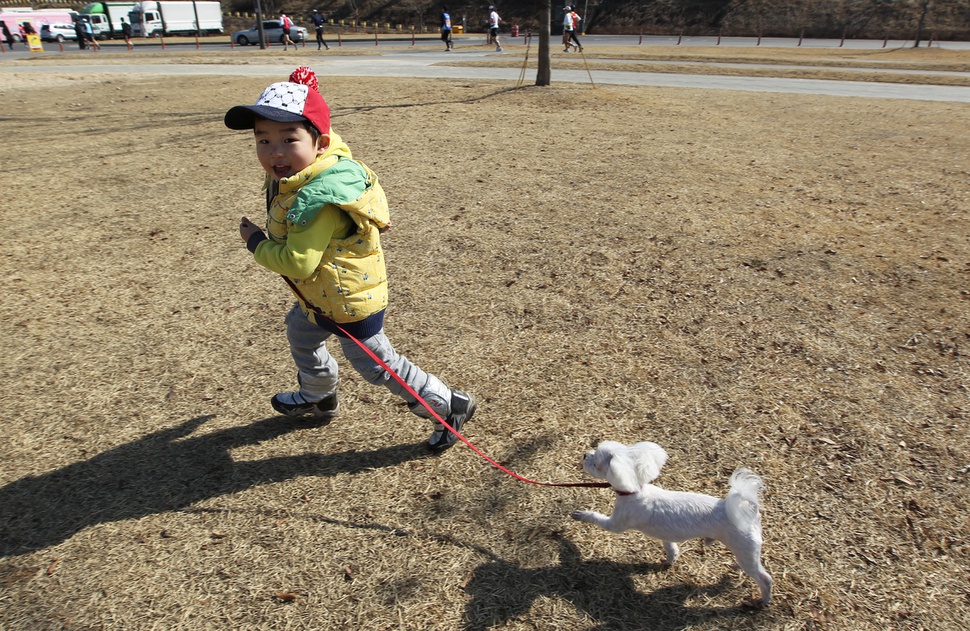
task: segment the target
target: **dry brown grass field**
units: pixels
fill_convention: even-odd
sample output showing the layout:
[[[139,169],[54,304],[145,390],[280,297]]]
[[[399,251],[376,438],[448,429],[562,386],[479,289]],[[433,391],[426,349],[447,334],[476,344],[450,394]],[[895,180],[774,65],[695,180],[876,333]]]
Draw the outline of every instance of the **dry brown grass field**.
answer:
[[[636,533],[611,535],[568,517],[576,507],[610,512],[614,495],[606,489],[538,487],[513,480],[461,445],[433,458],[422,448],[431,427],[342,364],[341,415],[324,427],[278,417],[269,396],[294,384],[281,320],[292,298],[280,279],[256,265],[237,236],[238,217],[261,215],[261,174],[249,135],[224,128],[223,113],[286,76],[298,59],[279,50],[263,56],[280,64],[279,77],[186,77],[80,73],[69,66],[88,57],[64,55],[62,73],[0,73],[4,246],[1,334],[0,628],[14,630],[281,629],[566,629],[957,629],[970,620],[970,440],[966,429],[970,411],[970,110],[966,104],[576,84],[515,88],[511,81],[320,78],[336,129],[380,176],[391,202],[393,226],[385,240],[392,290],[386,330],[401,352],[481,400],[467,438],[506,467],[541,482],[583,482],[582,453],[603,439],[658,442],[671,454],[658,485],[723,496],[731,470],[744,464],[763,476],[764,563],[774,578],[774,601],[764,610],[746,605],[757,591],[722,545],[688,541],[676,566],[664,569],[662,544]]]

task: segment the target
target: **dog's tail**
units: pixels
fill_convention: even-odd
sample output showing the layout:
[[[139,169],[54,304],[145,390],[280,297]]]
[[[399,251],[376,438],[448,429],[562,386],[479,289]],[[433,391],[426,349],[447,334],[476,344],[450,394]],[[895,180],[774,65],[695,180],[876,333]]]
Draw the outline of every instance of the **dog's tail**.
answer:
[[[760,524],[760,515],[759,511],[760,505],[759,496],[765,485],[760,477],[751,470],[746,468],[737,468],[730,478],[730,489],[725,499],[727,514],[732,523],[740,530],[746,530],[752,526]]]

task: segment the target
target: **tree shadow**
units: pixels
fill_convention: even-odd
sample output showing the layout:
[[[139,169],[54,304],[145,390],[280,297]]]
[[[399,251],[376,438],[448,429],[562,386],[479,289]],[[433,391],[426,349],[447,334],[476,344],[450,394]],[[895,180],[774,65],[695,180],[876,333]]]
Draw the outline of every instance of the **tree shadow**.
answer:
[[[369,451],[348,451],[328,455],[306,454],[243,462],[234,461],[229,450],[266,441],[296,430],[317,427],[323,424],[278,417],[194,437],[189,436],[214,416],[208,415],[188,420],[175,427],[159,431],[77,463],[37,476],[28,476],[0,488],[0,558],[35,551],[63,542],[88,526],[181,509],[203,500],[240,491],[258,485],[282,481],[304,475],[327,476],[389,466],[429,456],[423,444],[401,445]]]
[[[363,105],[335,107],[331,111],[332,118],[385,109],[399,109],[423,107],[434,105],[447,105],[470,104],[487,100],[496,96],[517,91],[520,87],[508,87],[506,88],[499,88],[481,95],[458,99],[441,99],[421,102],[407,103]]]
[[[575,544],[560,536],[560,564],[534,569],[525,569],[500,559],[478,566],[465,590],[473,599],[466,607],[464,631],[481,631],[502,626],[527,615],[537,597],[553,597],[566,599],[597,622],[595,629],[620,631],[649,629],[660,631],[675,631],[723,617],[733,617],[745,613],[743,605],[728,608],[686,607],[684,603],[690,598],[705,594],[713,597],[728,586],[729,578],[726,574],[717,584],[701,588],[685,584],[674,585],[647,594],[638,592],[631,575],[665,570],[660,563],[624,564],[601,560],[583,561]]]

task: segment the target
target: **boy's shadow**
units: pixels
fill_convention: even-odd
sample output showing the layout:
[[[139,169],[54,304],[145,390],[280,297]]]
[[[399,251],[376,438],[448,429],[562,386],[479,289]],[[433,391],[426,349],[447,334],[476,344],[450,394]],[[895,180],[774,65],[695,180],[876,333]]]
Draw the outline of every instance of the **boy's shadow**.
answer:
[[[477,567],[465,590],[472,598],[466,609],[464,631],[482,631],[498,627],[527,615],[537,597],[553,597],[567,600],[598,623],[596,629],[621,631],[646,629],[672,631],[707,622],[715,618],[739,615],[744,610],[741,606],[730,608],[684,607],[685,601],[699,592],[712,596],[727,587],[730,578],[726,575],[717,584],[701,589],[683,584],[673,585],[648,593],[639,592],[633,582],[632,574],[664,571],[660,563],[624,564],[600,560],[583,561],[575,544],[560,536],[560,564],[534,569],[526,569],[499,559]]]
[[[92,457],[36,477],[29,476],[0,487],[0,557],[35,551],[64,541],[88,526],[180,509],[202,500],[240,491],[256,485],[281,481],[304,475],[327,476],[392,465],[427,456],[423,444],[403,445],[362,452],[350,451],[327,455],[307,454],[236,463],[229,454],[231,449],[272,439],[292,431],[316,426],[311,423],[278,417],[195,437],[188,437],[213,416],[201,416]]]

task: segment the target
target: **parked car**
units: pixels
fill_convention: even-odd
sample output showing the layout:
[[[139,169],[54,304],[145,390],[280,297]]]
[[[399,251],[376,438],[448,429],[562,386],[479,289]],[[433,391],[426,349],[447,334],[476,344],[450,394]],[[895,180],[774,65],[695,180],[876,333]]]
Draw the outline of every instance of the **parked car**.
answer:
[[[238,31],[232,34],[232,41],[237,45],[242,46],[259,43],[259,36],[258,25],[254,25],[252,28],[242,31]],[[283,43],[283,30],[282,23],[278,20],[265,20],[263,23],[264,35],[267,41]],[[299,42],[306,41],[308,32],[306,28],[295,26],[291,29],[290,38],[293,42]]]
[[[57,23],[52,24],[42,24],[40,31],[40,36],[43,42],[62,42],[66,40],[77,40],[75,28],[73,24]]]

